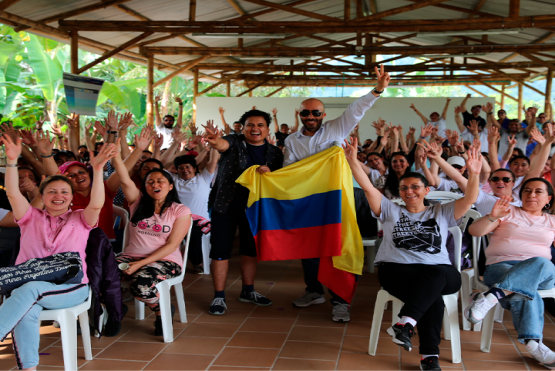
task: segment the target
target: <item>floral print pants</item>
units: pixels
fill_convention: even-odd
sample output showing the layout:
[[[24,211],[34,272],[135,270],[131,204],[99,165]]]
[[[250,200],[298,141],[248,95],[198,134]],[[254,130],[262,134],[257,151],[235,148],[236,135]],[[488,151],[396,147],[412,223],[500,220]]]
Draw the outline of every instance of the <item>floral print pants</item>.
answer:
[[[181,268],[177,263],[169,261],[156,261],[143,266],[132,275],[128,276],[122,273],[121,274],[124,279],[130,280],[130,292],[135,298],[143,302],[153,311],[160,311],[159,302],[159,293],[155,285],[162,281],[179,276],[181,273]],[[135,258],[122,254],[116,258],[118,264],[123,262],[128,263],[135,261],[141,260],[141,258]]]

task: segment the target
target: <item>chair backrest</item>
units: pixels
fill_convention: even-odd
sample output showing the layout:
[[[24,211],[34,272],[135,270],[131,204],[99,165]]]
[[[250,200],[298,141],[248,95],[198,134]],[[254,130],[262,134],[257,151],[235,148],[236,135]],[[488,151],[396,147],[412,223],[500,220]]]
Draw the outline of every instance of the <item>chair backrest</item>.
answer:
[[[186,267],[188,255],[189,245],[190,245],[191,233],[193,225],[193,219],[191,215],[191,221],[190,226],[188,232],[186,236],[184,249],[183,254],[183,264],[180,276],[179,276],[182,280],[185,274]]]
[[[450,230],[449,231],[452,235],[454,242],[455,249],[454,252],[454,260],[453,264],[458,270],[460,273],[461,267],[461,261],[462,239],[462,233],[460,228],[458,227],[452,227],[448,229]]]
[[[461,230],[464,234],[468,225],[469,220],[471,219],[476,220],[481,217],[481,215],[478,211],[471,209],[465,213],[459,226]]]
[[[127,245],[128,237],[129,214],[126,210],[121,207],[114,205],[113,208],[114,215],[120,217],[121,223],[120,221],[120,226],[124,225],[123,226],[123,234],[122,251],[124,250]]]
[[[436,201],[443,203],[454,201],[463,197],[462,195],[456,193],[443,191],[432,191],[428,193],[425,198],[429,200]]]

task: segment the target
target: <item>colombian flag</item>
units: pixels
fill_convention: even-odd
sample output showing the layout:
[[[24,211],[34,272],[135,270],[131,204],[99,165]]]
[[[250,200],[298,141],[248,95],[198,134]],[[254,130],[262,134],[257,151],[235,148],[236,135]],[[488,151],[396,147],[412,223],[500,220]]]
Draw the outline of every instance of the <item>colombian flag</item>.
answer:
[[[319,281],[347,301],[351,302],[356,286],[356,275],[362,275],[364,254],[360,232],[356,220],[353,191],[352,174],[342,149],[336,146],[274,172],[267,173],[262,175],[256,172],[257,166],[250,167],[236,181],[250,190],[246,213],[257,247],[258,261],[264,261],[320,258]]]

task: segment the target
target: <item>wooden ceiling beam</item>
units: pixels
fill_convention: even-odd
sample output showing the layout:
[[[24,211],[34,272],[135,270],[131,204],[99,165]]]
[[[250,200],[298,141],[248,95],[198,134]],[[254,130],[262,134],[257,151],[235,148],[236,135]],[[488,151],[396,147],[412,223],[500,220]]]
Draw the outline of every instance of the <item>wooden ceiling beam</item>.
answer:
[[[153,87],[159,86],[167,81],[169,81],[183,72],[187,71],[194,67],[198,64],[211,57],[209,56],[211,55],[205,55],[198,58],[196,59],[191,61],[184,66],[176,70],[170,74],[161,79],[157,81],[153,84]]]
[[[448,0],[419,0],[417,3],[400,7],[395,8],[380,12],[374,13],[368,16],[360,18],[355,19],[357,22],[383,18],[408,12],[425,7],[441,3]]]
[[[4,10],[22,0],[4,0],[0,2],[0,11]]]
[[[546,34],[537,39],[532,42],[534,44],[540,44],[544,43],[554,37],[555,37],[555,32],[550,32]],[[505,62],[519,55],[519,53],[513,53],[508,56],[501,59],[499,62]]]
[[[272,76],[272,78],[264,80],[256,84],[248,89],[237,95],[237,97],[240,97],[252,91],[268,82],[270,80],[274,78]]]
[[[542,59],[535,56],[533,54],[527,53],[523,51],[518,53],[530,60],[543,65],[543,66],[551,69],[555,69],[555,65],[547,61],[542,60]]]
[[[266,97],[270,97],[274,95],[285,88],[285,86],[283,86],[275,90],[271,93],[265,96]]]
[[[151,19],[147,17],[146,17],[138,12],[137,12],[125,5],[121,4],[117,5],[114,6],[114,7],[121,11],[138,19],[144,21],[150,21]]]
[[[229,21],[241,21],[250,19],[253,17],[259,16],[279,11],[279,9],[272,8],[268,8],[266,9],[250,13],[248,16],[247,14],[228,20]],[[285,3],[285,5],[292,6],[296,6],[316,1],[318,0],[299,0],[289,3]]]
[[[302,15],[311,18],[318,19],[324,21],[337,21],[340,19],[333,17],[331,17],[324,15],[296,8],[290,5],[285,5],[277,3],[273,3],[265,0],[243,0],[243,1],[283,11],[299,15]]]
[[[257,81],[270,76],[274,77],[276,81],[301,80],[329,80],[333,79],[338,80],[344,79],[346,80],[350,79],[359,80],[363,78],[371,80],[375,79],[373,70],[372,73],[364,76],[342,75],[343,76],[321,75],[297,75],[247,74],[239,74],[236,78],[244,80]],[[508,79],[500,74],[489,74],[485,75],[470,74],[466,75],[440,75],[428,76],[414,75],[392,76],[392,81],[407,82],[427,80],[425,81],[454,80],[474,80],[478,79],[486,81],[491,80],[499,80],[508,81]],[[529,74],[518,74],[517,77],[527,77]]]
[[[454,11],[461,13],[469,14],[469,19],[474,15],[485,17],[489,17],[502,18],[502,17],[495,14],[482,12],[478,10],[481,8],[480,3],[487,1],[485,0],[481,0],[474,9],[468,9],[456,6],[449,5],[445,4],[437,4],[431,5],[438,8],[446,9]],[[406,0],[416,3],[420,2],[420,0]]]

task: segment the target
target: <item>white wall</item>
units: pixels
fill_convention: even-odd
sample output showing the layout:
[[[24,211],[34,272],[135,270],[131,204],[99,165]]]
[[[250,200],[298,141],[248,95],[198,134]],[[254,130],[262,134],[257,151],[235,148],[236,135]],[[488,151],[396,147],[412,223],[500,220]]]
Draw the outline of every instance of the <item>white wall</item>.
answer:
[[[235,121],[239,119],[244,112],[250,110],[254,106],[269,113],[272,108],[278,108],[278,122],[294,125],[294,109],[300,107],[300,103],[307,98],[283,98],[203,97],[198,97],[197,102],[197,126],[204,125],[208,119],[213,119],[215,124],[222,127],[218,110],[220,106],[224,108],[226,122],[231,125]],[[361,120],[360,131],[361,139],[376,138],[376,132],[370,125],[379,117],[396,125],[403,125],[405,135],[409,126],[417,127],[417,136],[423,124],[421,120],[409,106],[413,102],[417,109],[427,117],[436,110],[441,116],[446,100],[445,98],[380,98]],[[320,98],[326,106],[327,120],[339,117],[348,105],[357,98]],[[447,115],[447,128],[456,129],[454,117],[454,108],[462,102],[463,98],[452,98]],[[494,104],[494,98],[470,98],[467,103],[468,111],[472,105],[490,103]],[[344,105],[340,108],[331,108],[330,105]],[[486,114],[482,111],[482,116],[486,119]]]

